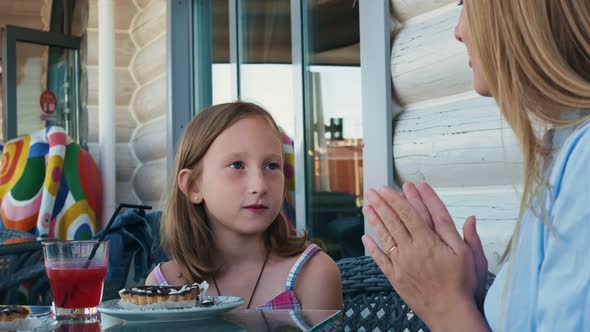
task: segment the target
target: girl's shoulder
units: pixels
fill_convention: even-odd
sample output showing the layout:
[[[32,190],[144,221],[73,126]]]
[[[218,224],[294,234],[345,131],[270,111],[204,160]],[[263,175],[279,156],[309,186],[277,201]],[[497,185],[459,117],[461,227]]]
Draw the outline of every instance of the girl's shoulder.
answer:
[[[328,278],[341,275],[333,259],[314,244],[310,244],[304,251],[297,255],[286,257],[277,256],[283,270],[289,270],[289,274],[288,278],[296,285],[302,283],[306,283],[306,281],[301,281],[307,279],[312,280],[322,276]]]
[[[342,296],[341,277],[340,272],[334,260],[328,255],[322,251],[317,251],[302,268],[297,279],[294,286],[294,290],[303,308],[308,309],[342,309]]]
[[[179,285],[184,285],[185,281],[180,276],[180,270],[176,260],[169,260],[171,261],[162,262],[151,272],[146,281],[146,283],[149,281],[159,283],[163,281],[170,285],[174,286]],[[162,278],[164,280],[158,280]]]
[[[312,282],[312,283],[323,284],[326,282],[335,282],[340,283],[340,272],[334,260],[327,254],[314,244],[312,244],[302,253],[301,257],[308,255],[306,262],[297,268],[299,268],[296,286],[299,285],[305,285]]]

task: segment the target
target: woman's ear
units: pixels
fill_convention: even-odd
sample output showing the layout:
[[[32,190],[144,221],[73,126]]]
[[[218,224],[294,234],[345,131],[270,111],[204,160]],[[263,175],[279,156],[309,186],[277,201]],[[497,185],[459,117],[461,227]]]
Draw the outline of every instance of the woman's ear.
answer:
[[[183,169],[179,172],[177,180],[180,190],[186,195],[193,204],[199,204],[203,202],[203,198],[194,182],[191,178],[193,170],[188,169]]]

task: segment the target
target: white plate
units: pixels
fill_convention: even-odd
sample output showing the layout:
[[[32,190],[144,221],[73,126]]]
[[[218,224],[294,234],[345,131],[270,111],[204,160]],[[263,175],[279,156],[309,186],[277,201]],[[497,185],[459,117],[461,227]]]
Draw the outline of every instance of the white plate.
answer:
[[[141,309],[135,309],[123,308],[119,303],[120,299],[115,299],[103,302],[98,307],[99,312],[119,318],[127,321],[136,322],[150,322],[157,321],[161,322],[182,321],[196,320],[208,317],[212,315],[228,311],[245,303],[245,300],[239,297],[227,296],[217,296],[213,297],[216,303],[211,306],[199,306],[180,308],[163,308]]]
[[[53,331],[57,329],[59,325],[58,321],[55,320],[48,317],[34,317],[30,316],[25,319],[19,321],[17,329],[14,329],[14,327],[10,328],[8,324],[4,323],[0,324],[0,331],[4,331],[43,332],[48,332]]]

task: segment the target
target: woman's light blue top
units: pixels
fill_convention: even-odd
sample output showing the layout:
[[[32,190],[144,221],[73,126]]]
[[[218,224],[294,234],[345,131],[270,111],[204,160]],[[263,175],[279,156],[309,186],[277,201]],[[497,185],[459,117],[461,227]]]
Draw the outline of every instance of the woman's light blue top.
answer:
[[[542,216],[537,216],[529,210],[523,218],[520,228],[520,234],[517,249],[511,253],[511,262],[505,263],[489,291],[485,301],[485,311],[486,317],[493,331],[590,331],[590,125],[586,124],[575,128],[561,128],[554,131],[551,139],[554,147],[561,148],[549,162],[549,187],[554,197],[544,196],[548,220],[554,231],[553,235],[542,221]],[[508,282],[504,299],[504,290],[506,282]]]

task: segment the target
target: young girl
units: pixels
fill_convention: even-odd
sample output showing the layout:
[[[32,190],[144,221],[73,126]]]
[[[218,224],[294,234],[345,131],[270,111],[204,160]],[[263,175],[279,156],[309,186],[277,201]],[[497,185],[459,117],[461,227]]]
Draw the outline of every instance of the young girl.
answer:
[[[307,242],[305,236],[298,237],[292,233],[281,212],[285,188],[282,143],[277,126],[269,113],[257,105],[243,102],[236,102],[213,106],[202,111],[191,121],[180,140],[177,152],[173,179],[163,217],[162,230],[163,242],[176,259],[158,265],[145,280],[147,285],[183,285],[206,280],[210,285],[207,295],[230,295],[245,298],[245,303],[240,309],[342,309],[342,299],[340,275],[335,262],[315,245]]]

